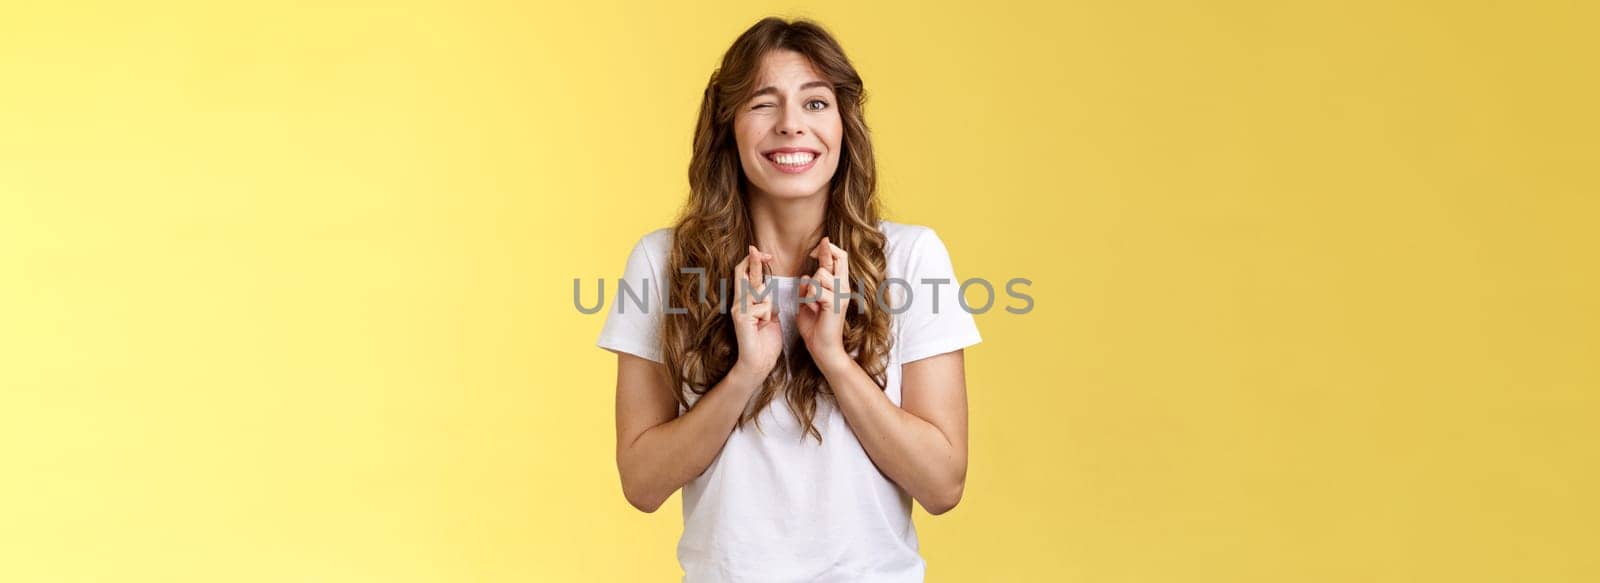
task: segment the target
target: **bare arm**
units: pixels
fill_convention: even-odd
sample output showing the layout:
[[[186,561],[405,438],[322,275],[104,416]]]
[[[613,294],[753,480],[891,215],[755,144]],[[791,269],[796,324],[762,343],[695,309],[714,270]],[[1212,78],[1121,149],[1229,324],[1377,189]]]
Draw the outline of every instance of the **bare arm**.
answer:
[[[632,505],[645,512],[653,512],[684,484],[703,473],[725,444],[761,379],[737,366],[681,416],[677,415],[678,404],[669,386],[663,365],[631,354],[618,353],[617,411],[617,462],[625,496]]]
[[[967,467],[967,408],[963,350],[956,350],[902,364],[902,405],[896,406],[842,346],[843,318],[838,292],[849,293],[849,254],[823,237],[813,255],[819,259],[819,268],[813,279],[818,283],[801,285],[804,297],[813,299],[795,317],[810,352],[833,390],[838,406],[865,451],[880,471],[918,500],[929,513],[939,515],[955,507],[963,494]]]
[[[897,408],[858,364],[849,358],[837,358],[818,363],[833,389],[841,411],[870,458],[885,475],[903,488],[931,514],[938,515],[956,507],[963,493],[967,467],[967,407],[964,374],[964,351],[958,350],[904,364],[902,371],[902,404]]]
[[[629,502],[644,512],[653,512],[675,491],[705,471],[725,445],[754,392],[773,369],[782,348],[783,339],[772,298],[765,295],[764,264],[772,256],[749,245],[745,259],[735,266],[738,308],[731,311],[739,357],[727,375],[706,392],[682,416],[677,415],[677,399],[664,365],[619,351],[617,395],[617,461],[624,493]]]

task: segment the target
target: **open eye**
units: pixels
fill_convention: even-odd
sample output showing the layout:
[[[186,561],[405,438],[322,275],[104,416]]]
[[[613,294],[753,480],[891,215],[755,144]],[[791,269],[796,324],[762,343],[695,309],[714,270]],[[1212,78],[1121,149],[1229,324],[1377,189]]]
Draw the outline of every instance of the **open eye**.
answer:
[[[812,111],[822,111],[826,109],[829,105],[826,101],[819,99],[815,99],[810,101],[806,104],[808,108]],[[820,104],[820,107],[810,107],[814,104]]]

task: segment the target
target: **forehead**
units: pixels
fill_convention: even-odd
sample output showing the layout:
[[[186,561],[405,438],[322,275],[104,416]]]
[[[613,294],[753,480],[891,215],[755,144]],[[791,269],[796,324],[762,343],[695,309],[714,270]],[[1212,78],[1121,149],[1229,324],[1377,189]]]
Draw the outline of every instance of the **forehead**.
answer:
[[[774,87],[783,91],[797,90],[803,85],[818,81],[826,81],[809,59],[798,52],[787,50],[774,50],[763,56],[758,79],[757,88]]]

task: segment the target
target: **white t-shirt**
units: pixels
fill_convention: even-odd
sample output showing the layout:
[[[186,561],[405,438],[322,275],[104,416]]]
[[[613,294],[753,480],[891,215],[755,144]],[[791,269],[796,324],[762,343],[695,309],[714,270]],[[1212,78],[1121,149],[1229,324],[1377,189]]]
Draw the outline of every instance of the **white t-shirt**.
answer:
[[[748,423],[734,431],[706,471],[683,486],[683,533],[676,550],[686,583],[739,582],[922,582],[925,570],[911,516],[911,496],[876,468],[830,397],[820,397],[813,424],[823,437],[821,444],[805,434],[780,391],[761,414],[760,430]],[[893,343],[886,374],[886,396],[896,405],[901,404],[901,364],[967,347],[982,341],[972,315],[957,304],[959,283],[942,240],[928,227],[881,221],[880,228],[887,237],[886,279],[899,278],[910,285],[889,284]],[[666,280],[672,231],[665,228],[643,235],[629,255],[623,277],[637,296],[645,296],[649,310],[640,310],[633,296],[615,295],[597,345],[662,363],[660,329],[664,312],[660,283]],[[798,277],[769,277],[789,353],[801,343],[794,324]],[[711,274],[709,295],[714,299],[718,275]],[[691,404],[699,397],[688,391]]]

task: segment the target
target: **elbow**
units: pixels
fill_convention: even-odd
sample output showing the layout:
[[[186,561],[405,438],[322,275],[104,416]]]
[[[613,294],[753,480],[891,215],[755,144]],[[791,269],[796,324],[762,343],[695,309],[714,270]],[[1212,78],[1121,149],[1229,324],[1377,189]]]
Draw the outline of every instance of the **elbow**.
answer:
[[[663,501],[656,499],[625,491],[625,496],[630,504],[635,508],[645,513],[652,513],[659,509]]]
[[[664,503],[664,499],[645,491],[641,488],[630,484],[628,480],[624,477],[623,484],[623,492],[624,496],[631,506],[645,513],[653,513]]]
[[[664,503],[665,497],[658,496],[638,480],[637,472],[631,472],[627,470],[627,465],[620,454],[618,460],[618,467],[622,490],[625,498],[631,506],[645,513],[653,513]]]
[[[964,479],[956,481],[953,485],[945,487],[942,492],[935,496],[930,496],[928,500],[923,500],[923,507],[930,515],[941,515],[953,509],[959,504],[964,492]]]

